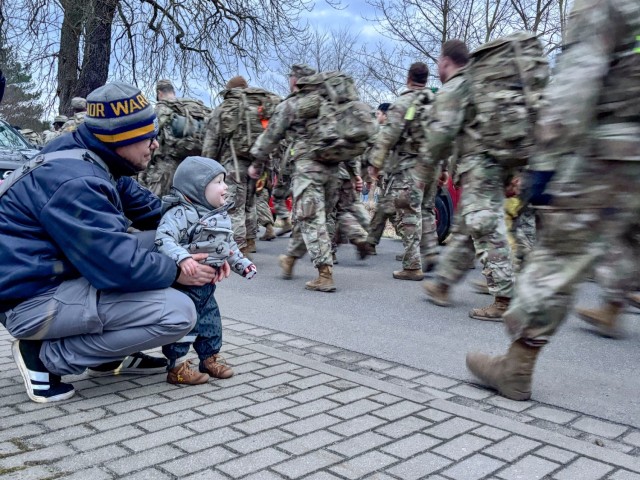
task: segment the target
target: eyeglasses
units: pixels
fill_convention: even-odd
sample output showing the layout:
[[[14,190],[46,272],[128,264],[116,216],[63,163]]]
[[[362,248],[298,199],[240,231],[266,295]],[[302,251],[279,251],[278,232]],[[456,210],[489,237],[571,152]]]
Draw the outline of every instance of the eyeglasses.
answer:
[[[153,136],[155,137],[151,137],[149,143],[149,148],[151,148],[151,147],[156,140],[157,140],[157,136]]]

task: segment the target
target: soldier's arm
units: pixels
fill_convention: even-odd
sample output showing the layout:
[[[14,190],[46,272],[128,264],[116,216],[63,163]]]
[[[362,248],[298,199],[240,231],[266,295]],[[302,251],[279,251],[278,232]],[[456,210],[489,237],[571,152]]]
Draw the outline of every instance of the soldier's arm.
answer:
[[[544,154],[532,159],[530,167],[535,170],[549,171],[555,169],[555,158],[553,154],[572,151],[576,145],[584,144],[584,136],[594,121],[599,93],[611,61],[611,56],[619,31],[616,19],[620,13],[614,13],[610,1],[577,0],[569,19],[565,45],[559,60],[553,83],[549,85],[545,91],[545,107],[541,110],[536,132],[537,142],[542,148]]]
[[[434,161],[444,161],[451,155],[454,140],[462,130],[466,111],[468,104],[468,95],[466,82],[460,76],[446,83],[439,91],[434,101],[430,119],[424,126],[430,154]]]
[[[202,155],[205,157],[212,158],[217,160],[221,159],[216,158],[220,146],[219,144],[220,138],[218,130],[219,120],[219,110],[217,107],[209,118],[208,118],[205,131],[205,135],[203,141]]]
[[[269,154],[277,147],[279,143],[285,136],[285,134],[289,127],[293,116],[293,108],[290,100],[285,100],[278,105],[266,128],[257,139],[251,149],[250,153],[254,160],[253,163],[254,167],[261,170],[268,159]]]
[[[369,156],[369,163],[378,170],[382,169],[390,151],[398,142],[404,130],[405,124],[404,118],[406,113],[407,108],[400,102],[396,102],[387,110],[387,121],[381,128],[377,134],[373,147]]]

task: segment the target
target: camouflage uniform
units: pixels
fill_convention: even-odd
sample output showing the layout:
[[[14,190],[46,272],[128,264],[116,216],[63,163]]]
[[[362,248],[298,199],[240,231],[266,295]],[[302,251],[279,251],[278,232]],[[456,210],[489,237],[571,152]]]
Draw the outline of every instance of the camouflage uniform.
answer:
[[[36,132],[30,129],[21,129],[20,132],[33,146],[42,146],[43,142],[41,136]]]
[[[139,174],[139,182],[151,191],[160,197],[169,193],[171,188],[175,171],[179,163],[178,159],[174,159],[162,152],[161,148],[154,150],[152,159],[145,170]],[[165,102],[158,102],[155,107],[155,110],[161,130],[163,125],[170,121],[174,112]]]
[[[54,130],[47,130],[42,134],[43,140],[43,145],[48,143],[59,136],[63,133],[61,129],[64,124],[68,121],[68,117],[61,115],[56,115],[53,122]],[[60,125],[59,129],[55,130],[55,126],[56,124]]]
[[[458,225],[438,263],[435,274],[438,282],[447,286],[455,285],[467,273],[475,255],[479,256],[490,293],[495,297],[510,298],[512,294],[513,277],[511,256],[504,215],[504,170],[492,157],[483,152],[483,148],[465,129],[473,120],[476,111],[470,100],[471,95],[465,73],[461,70],[448,79],[436,96],[430,121],[425,125],[429,142],[428,147],[434,159],[445,159],[452,153],[453,143],[457,142],[458,156],[456,167],[457,182],[461,184],[462,192],[454,224]]]
[[[84,122],[86,115],[86,111],[74,113],[73,117],[66,122],[61,128],[61,132],[71,132],[75,131],[78,127],[80,125]]]
[[[421,129],[417,121],[408,129],[407,111],[415,104],[419,91],[432,96],[431,92],[424,89],[409,90],[402,93],[398,99],[388,108],[386,124],[382,125],[369,158],[371,165],[386,172],[388,176],[387,192],[377,207],[383,212],[372,221],[370,239],[376,238],[390,216],[397,210],[400,215],[403,242],[405,250],[402,262],[404,270],[422,270],[422,257],[434,257],[437,253],[437,237],[433,207],[437,180],[440,174],[440,165],[432,162],[429,152],[424,148],[425,140],[415,129]],[[419,161],[420,165],[419,171],[416,167]]]
[[[277,181],[272,193],[273,193],[275,214],[277,218],[284,221],[291,220],[291,214],[286,205],[287,198],[291,196],[292,192],[291,187],[293,168],[291,149],[286,146],[290,143],[285,141],[281,147],[280,160],[277,164],[276,172],[277,176]]]
[[[251,150],[251,154],[256,160],[256,164],[264,165],[269,155],[278,145],[287,133],[294,139],[290,151],[294,168],[292,183],[294,216],[297,222],[288,247],[287,256],[300,258],[308,251],[315,267],[332,266],[331,241],[327,228],[327,214],[330,206],[334,204],[337,197],[338,186],[336,180],[339,166],[326,164],[317,161],[313,152],[309,151],[305,141],[305,121],[297,118],[296,114],[298,97],[294,93],[279,104],[265,131],[257,140]]]
[[[357,159],[351,162],[343,162],[338,170],[337,187],[338,194],[336,200],[328,225],[329,234],[333,241],[333,246],[332,251],[335,253],[338,238],[347,240],[353,243],[361,243],[366,241],[367,237],[367,231],[369,227],[369,216],[353,186],[352,177],[360,176],[360,160]]]
[[[479,354],[468,354],[467,365],[475,375],[507,397],[522,400],[530,398],[532,373],[540,351],[567,316],[575,288],[601,254],[603,245],[624,245],[635,259],[639,258],[640,178],[640,5],[637,0],[577,0],[568,21],[565,48],[560,56],[554,80],[545,92],[549,105],[540,112],[537,131],[539,154],[530,161],[533,176],[542,186],[549,172],[557,171],[544,192],[550,195],[549,206],[541,207],[541,227],[538,241],[517,281],[515,296],[503,318],[513,341],[506,355],[495,357]],[[636,280],[640,274],[637,265],[629,265]]]

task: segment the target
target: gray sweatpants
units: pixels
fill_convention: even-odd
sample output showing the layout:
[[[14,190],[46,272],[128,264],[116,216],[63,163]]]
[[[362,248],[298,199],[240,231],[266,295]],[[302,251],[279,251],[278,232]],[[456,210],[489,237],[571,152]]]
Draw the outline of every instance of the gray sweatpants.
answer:
[[[197,318],[194,304],[188,296],[172,288],[128,293],[103,291],[97,291],[84,277],[64,282],[59,286],[26,301],[6,312],[5,325],[11,335],[19,339],[37,339],[44,340],[39,357],[50,372],[61,375],[82,373],[86,368],[121,359],[132,353],[161,346],[177,341],[191,331]]]

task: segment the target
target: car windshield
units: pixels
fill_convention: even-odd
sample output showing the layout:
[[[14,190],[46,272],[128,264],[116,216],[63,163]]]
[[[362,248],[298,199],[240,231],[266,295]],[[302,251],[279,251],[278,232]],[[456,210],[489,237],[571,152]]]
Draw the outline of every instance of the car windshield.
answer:
[[[15,150],[34,148],[30,145],[18,134],[9,126],[3,122],[0,122],[0,148],[6,148]]]

